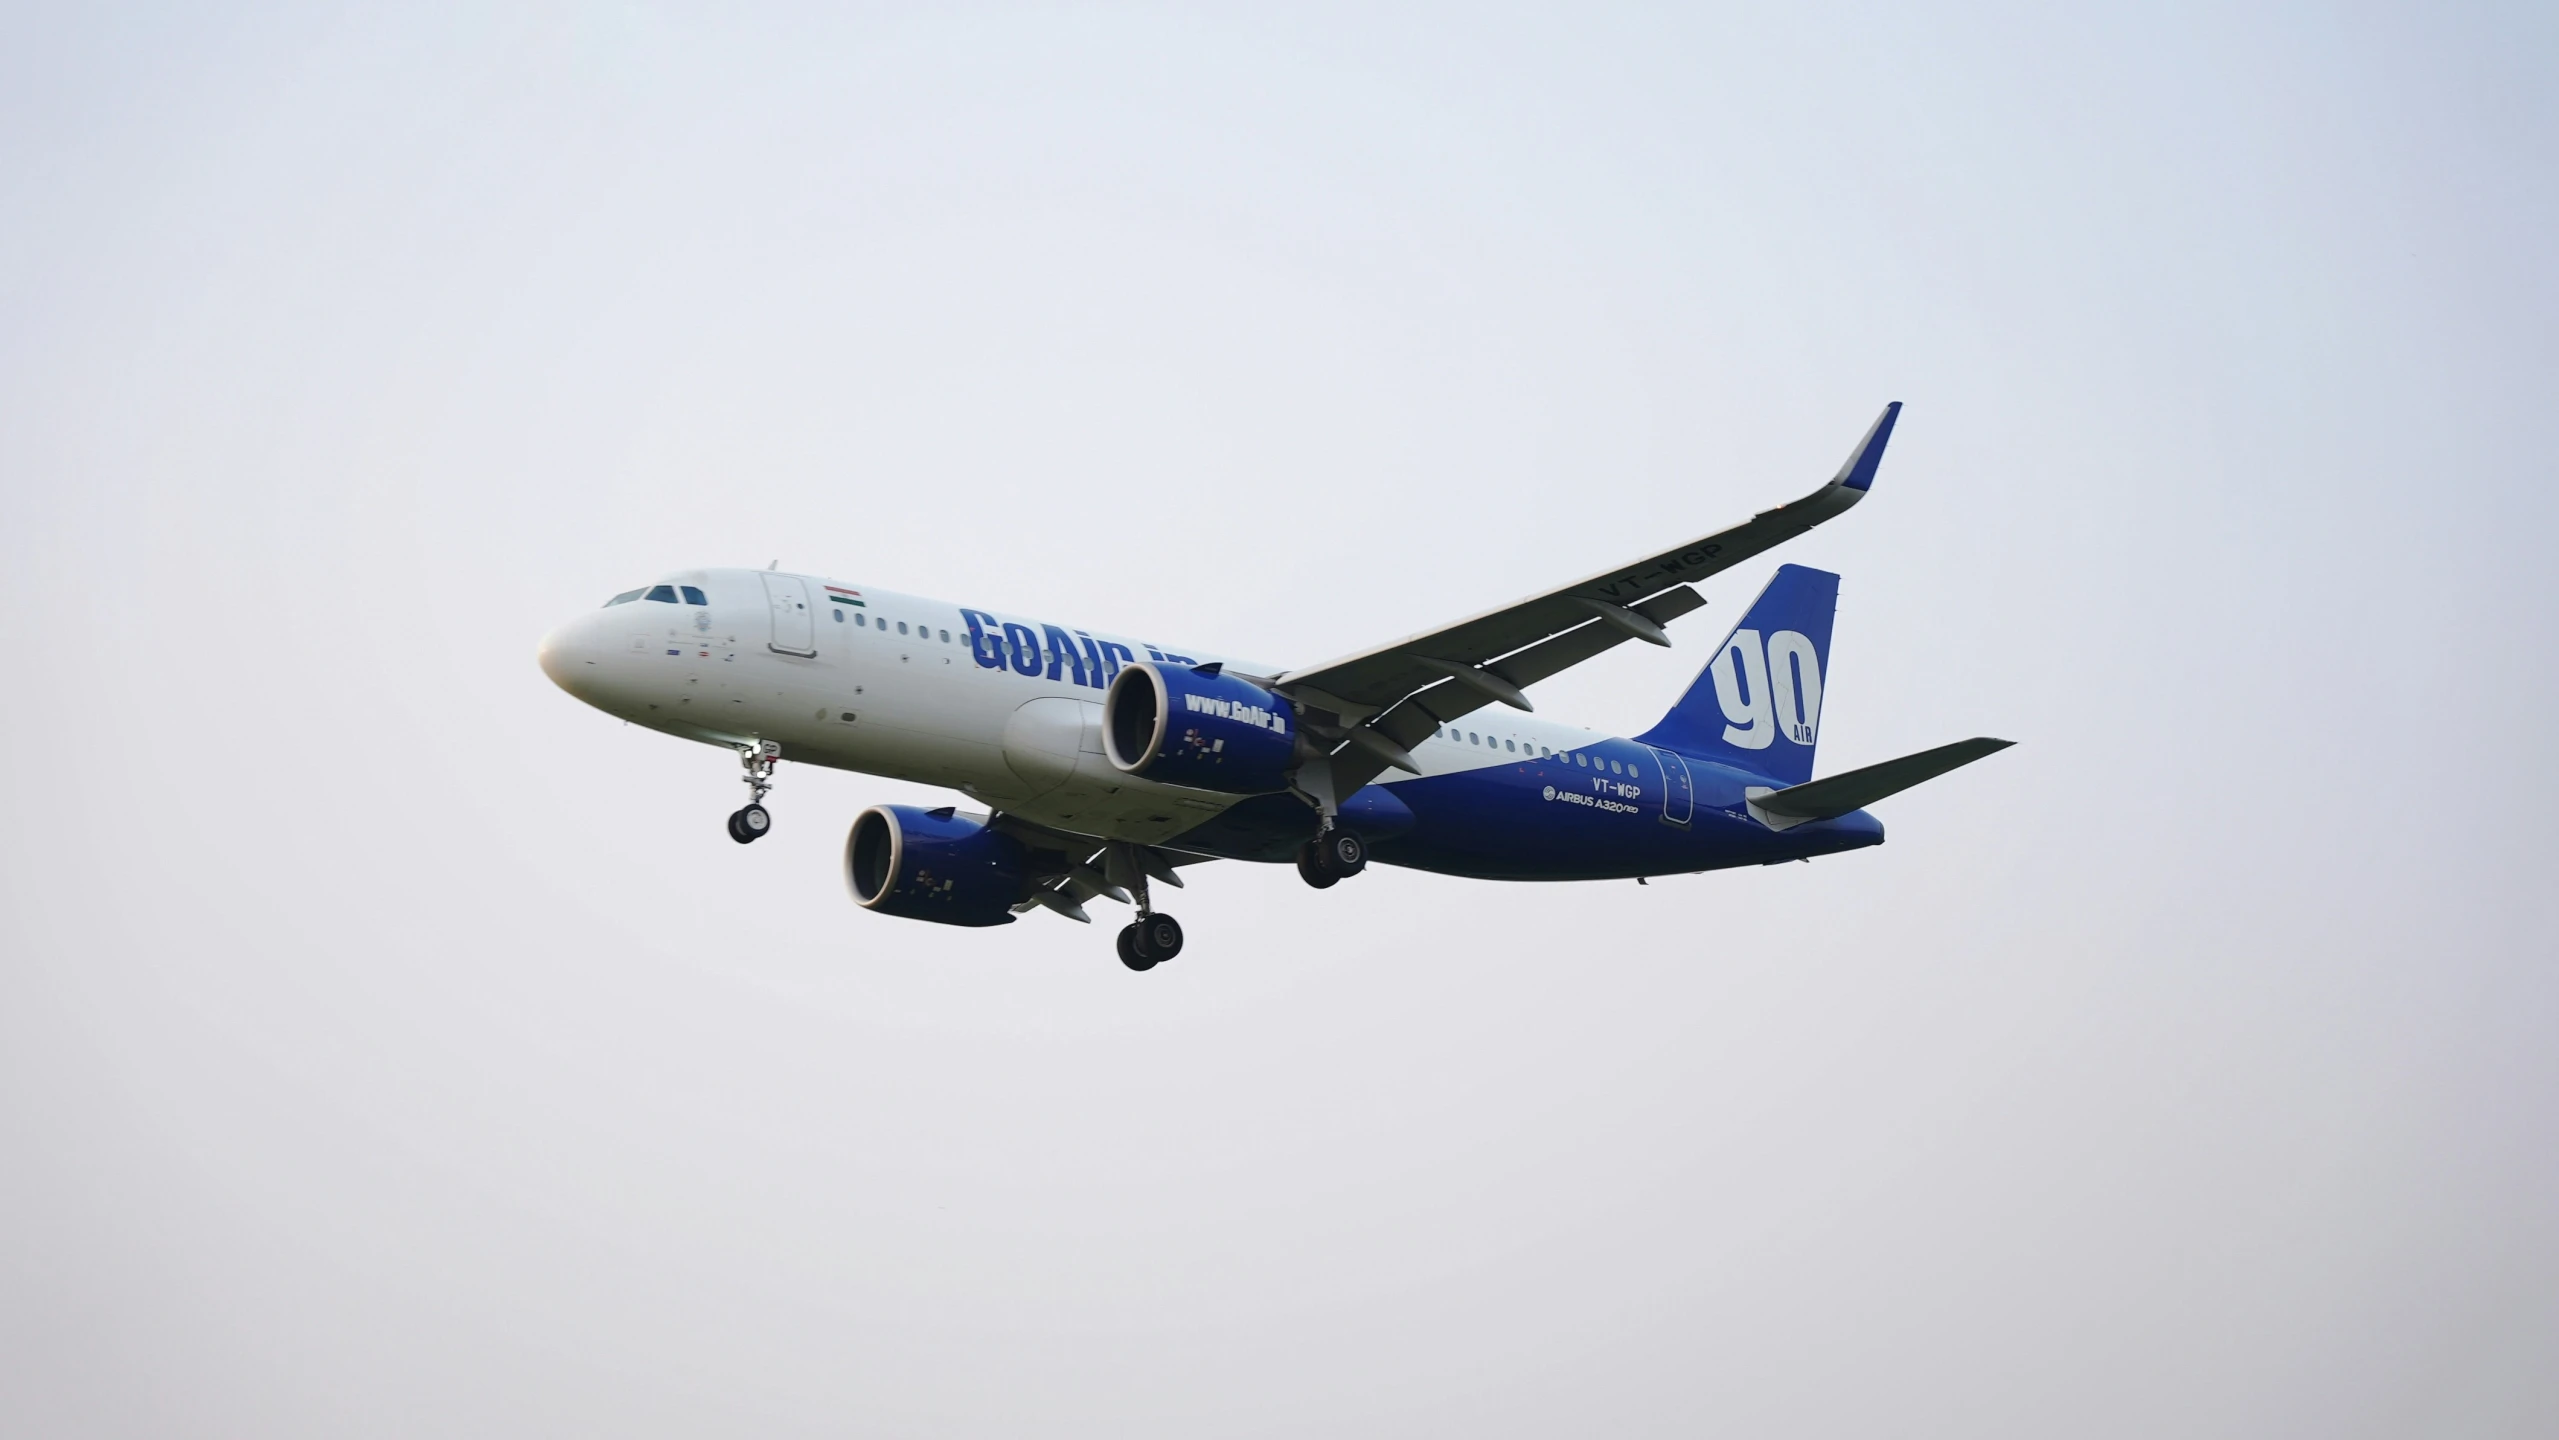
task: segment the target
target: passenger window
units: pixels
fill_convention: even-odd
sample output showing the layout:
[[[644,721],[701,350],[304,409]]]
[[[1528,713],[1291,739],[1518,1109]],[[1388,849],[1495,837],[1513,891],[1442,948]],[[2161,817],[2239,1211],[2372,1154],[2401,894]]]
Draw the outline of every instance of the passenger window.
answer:
[[[1473,732],[1469,732],[1468,737],[1469,742],[1473,744],[1481,744],[1480,737]]]
[[[678,603],[674,587],[666,584],[660,584],[652,587],[645,596],[645,600],[669,603]]]
[[[843,610],[837,609],[832,612],[834,620],[838,623],[842,623],[845,617]]]
[[[621,593],[616,595],[606,603],[605,608],[630,602],[640,599],[645,592],[644,588]]]
[[[902,621],[897,623],[897,629],[899,634],[904,635],[908,633],[908,623]]]
[[[1573,757],[1574,763],[1578,766],[1586,766],[1588,762],[1585,755],[1577,752]]]
[[[1518,747],[1514,741],[1506,740],[1504,743],[1506,750],[1516,753]]]
[[[856,627],[867,628],[867,618],[865,614],[861,612],[856,612],[855,617]]]
[[[1639,773],[1635,765],[1630,763],[1626,767],[1626,773],[1629,778],[1640,778]]]
[[[707,606],[707,600],[703,591],[697,587],[687,585],[680,588],[686,604],[697,606]]]
[[[1612,760],[1608,762],[1611,773],[1621,773],[1621,767],[1617,761]]]
[[[943,643],[951,643],[951,639],[950,632],[946,629],[939,631],[940,641]]]

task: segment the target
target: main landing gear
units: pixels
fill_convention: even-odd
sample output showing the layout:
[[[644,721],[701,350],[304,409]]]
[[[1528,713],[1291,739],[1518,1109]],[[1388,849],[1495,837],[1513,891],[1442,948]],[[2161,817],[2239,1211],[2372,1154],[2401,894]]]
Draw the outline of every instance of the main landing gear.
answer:
[[[765,740],[753,745],[736,745],[745,773],[743,780],[751,789],[750,803],[727,818],[727,829],[731,838],[741,844],[751,843],[769,832],[772,818],[761,802],[772,788],[772,776],[780,755],[780,745],[777,741]]]
[[[1128,846],[1113,844],[1106,860],[1111,881],[1125,885],[1137,910],[1137,918],[1118,933],[1117,948],[1120,959],[1131,971],[1143,972],[1178,956],[1185,942],[1182,927],[1173,917],[1153,910],[1149,880],[1150,868],[1178,887],[1180,882],[1162,862]]]
[[[1142,972],[1179,955],[1183,945],[1183,932],[1179,922],[1168,914],[1154,913],[1144,915],[1121,930],[1117,938],[1117,948],[1121,960],[1130,970]]]
[[[1363,871],[1367,859],[1365,843],[1355,832],[1328,826],[1298,851],[1296,863],[1300,876],[1310,886],[1321,890]]]

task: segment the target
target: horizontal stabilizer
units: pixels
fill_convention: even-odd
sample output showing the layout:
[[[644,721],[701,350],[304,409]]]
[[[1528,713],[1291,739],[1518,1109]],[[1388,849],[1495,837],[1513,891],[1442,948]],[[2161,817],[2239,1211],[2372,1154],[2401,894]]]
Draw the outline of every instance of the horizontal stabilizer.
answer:
[[[1977,737],[1784,789],[1749,787],[1744,793],[1751,815],[1769,828],[1779,830],[1845,815],[2010,746],[2014,741]]]

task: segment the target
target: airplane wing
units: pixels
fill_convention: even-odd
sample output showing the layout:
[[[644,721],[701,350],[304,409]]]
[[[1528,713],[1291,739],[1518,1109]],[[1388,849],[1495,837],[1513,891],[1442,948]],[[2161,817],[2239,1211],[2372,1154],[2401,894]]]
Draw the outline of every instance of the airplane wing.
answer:
[[[1061,830],[998,811],[987,818],[991,827],[1010,835],[1036,851],[1048,852],[1054,860],[1035,877],[1029,897],[1011,908],[1017,915],[1037,906],[1080,922],[1091,923],[1082,903],[1102,896],[1133,905],[1131,890],[1149,878],[1184,889],[1177,866],[1210,862],[1211,857],[1164,850],[1132,842],[1112,841]]]
[[[1524,688],[1633,638],[1668,646],[1664,624],[1705,605],[1690,584],[1753,557],[1840,514],[1865,497],[1901,408],[1895,401],[1884,409],[1835,476],[1815,492],[1735,526],[1458,622],[1277,677],[1272,687],[1297,703],[1308,732],[1338,744],[1328,768],[1309,763],[1300,774],[1305,789],[1329,788],[1328,800],[1343,799],[1389,768],[1413,769],[1409,749],[1449,721],[1498,701],[1528,711]]]

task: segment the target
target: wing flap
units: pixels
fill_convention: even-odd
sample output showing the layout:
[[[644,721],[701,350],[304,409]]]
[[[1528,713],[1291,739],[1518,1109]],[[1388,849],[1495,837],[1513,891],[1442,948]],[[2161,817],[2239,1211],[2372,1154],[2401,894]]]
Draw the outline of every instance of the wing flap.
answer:
[[[1384,736],[1407,753],[1444,725],[1497,702],[1489,692],[1455,679],[1445,679],[1402,700],[1366,727]],[[1525,687],[1635,638],[1632,632],[1594,618],[1583,625],[1482,667],[1513,687]],[[1334,795],[1347,797],[1391,768],[1386,760],[1364,749],[1349,745],[1329,758]],[[1658,626],[1707,604],[1691,587],[1684,586],[1628,609]]]

